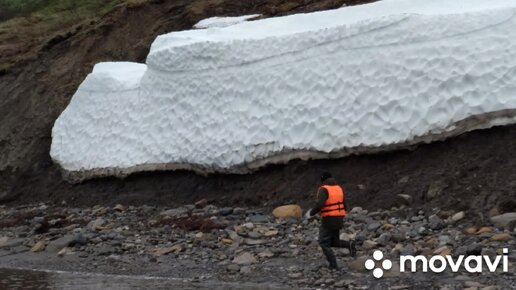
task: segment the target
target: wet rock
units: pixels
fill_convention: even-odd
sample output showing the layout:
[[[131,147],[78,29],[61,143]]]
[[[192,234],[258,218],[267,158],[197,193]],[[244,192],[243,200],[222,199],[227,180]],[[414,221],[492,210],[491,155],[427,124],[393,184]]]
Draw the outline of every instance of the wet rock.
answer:
[[[272,212],[273,216],[277,218],[288,218],[290,217],[298,219],[302,218],[303,212],[299,205],[285,205],[275,208]]]
[[[497,227],[500,228],[504,228],[509,225],[510,222],[516,221],[516,212],[509,212],[511,213],[507,213],[500,215],[494,216],[490,218],[491,222]]]
[[[239,255],[235,257],[232,261],[234,263],[240,265],[248,265],[253,264],[258,262],[256,258],[251,253],[247,252],[244,252]]]
[[[45,241],[41,240],[43,241],[38,241],[31,249],[32,252],[40,252],[45,250],[45,245],[46,247]]]

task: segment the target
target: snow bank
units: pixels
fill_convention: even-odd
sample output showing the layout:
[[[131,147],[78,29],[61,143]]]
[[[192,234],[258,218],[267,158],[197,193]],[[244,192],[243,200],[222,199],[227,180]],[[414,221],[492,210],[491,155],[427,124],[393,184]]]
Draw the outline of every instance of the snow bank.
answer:
[[[195,23],[194,28],[201,29],[207,28],[211,28],[220,27],[218,28],[226,27],[247,21],[261,16],[261,14],[254,14],[252,15],[247,15],[235,17],[213,17],[201,20],[196,25]]]
[[[160,36],[153,43],[145,65],[108,63],[98,65],[79,88],[68,107],[54,124],[51,157],[61,165],[70,181],[105,175],[123,176],[136,171],[177,169],[192,169],[203,173],[216,172],[246,173],[267,164],[285,162],[294,158],[332,158],[357,153],[387,150],[421,142],[439,140],[471,130],[516,122],[516,1],[494,0],[429,1],[425,0],[385,0],[376,3],[321,12],[245,22],[228,27],[176,32]]]

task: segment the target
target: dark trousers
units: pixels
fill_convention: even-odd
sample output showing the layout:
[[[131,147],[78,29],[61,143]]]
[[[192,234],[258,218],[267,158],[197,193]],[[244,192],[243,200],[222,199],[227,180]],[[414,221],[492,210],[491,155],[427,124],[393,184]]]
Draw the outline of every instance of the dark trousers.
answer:
[[[350,245],[348,241],[340,240],[340,229],[329,229],[324,227],[320,227],[319,232],[319,243],[325,256],[329,263],[330,268],[337,268],[337,263],[336,258],[333,251],[331,247],[345,248],[349,248]]]

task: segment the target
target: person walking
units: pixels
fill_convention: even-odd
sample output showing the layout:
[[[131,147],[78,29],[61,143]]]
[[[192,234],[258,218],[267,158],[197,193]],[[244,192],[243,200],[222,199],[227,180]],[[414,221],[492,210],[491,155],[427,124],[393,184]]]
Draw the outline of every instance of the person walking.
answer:
[[[339,269],[335,255],[331,247],[346,248],[348,249],[352,257],[356,257],[356,249],[354,241],[349,241],[340,240],[340,230],[343,226],[343,220],[346,215],[346,206],[344,189],[338,185],[336,181],[329,172],[323,172],[320,177],[322,185],[318,190],[317,195],[317,203],[306,213],[305,217],[309,218],[319,213],[321,220],[321,225],[319,231],[319,244],[329,264],[329,269]]]

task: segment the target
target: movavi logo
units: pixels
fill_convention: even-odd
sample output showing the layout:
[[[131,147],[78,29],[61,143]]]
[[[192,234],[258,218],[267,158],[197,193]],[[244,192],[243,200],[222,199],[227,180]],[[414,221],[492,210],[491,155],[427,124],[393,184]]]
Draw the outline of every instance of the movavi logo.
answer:
[[[439,273],[444,272],[448,267],[453,272],[457,272],[462,269],[470,273],[480,273],[486,270],[490,272],[495,272],[501,264],[503,272],[508,272],[508,249],[503,247],[502,255],[498,255],[492,260],[488,255],[470,256],[459,255],[456,259],[449,255],[443,256],[439,255],[433,256],[429,259],[425,256],[421,255],[414,256],[410,255],[404,255],[400,256],[400,272],[417,272],[419,271],[426,272],[430,271],[434,273]],[[373,276],[376,278],[382,278],[384,270],[390,270],[392,267],[392,262],[387,259],[383,260],[381,268],[375,268],[375,261],[379,261],[383,259],[383,253],[378,250],[373,253],[374,260],[368,259],[365,263],[365,268],[368,270],[373,270]]]

